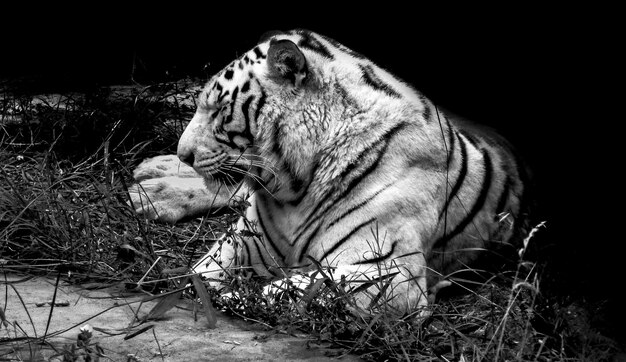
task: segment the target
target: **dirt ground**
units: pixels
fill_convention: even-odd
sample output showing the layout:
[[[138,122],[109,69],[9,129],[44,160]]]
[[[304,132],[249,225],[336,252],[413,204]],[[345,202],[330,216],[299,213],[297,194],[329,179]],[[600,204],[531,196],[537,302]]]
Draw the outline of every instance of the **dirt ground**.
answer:
[[[171,309],[159,321],[151,321],[133,329],[137,331],[150,325],[154,327],[131,338],[124,339],[135,315],[143,316],[155,305],[156,301],[139,303],[144,296],[137,294],[120,298],[121,287],[111,287],[107,289],[88,290],[61,284],[57,290],[56,303],[48,325],[55,286],[55,280],[46,278],[27,278],[9,275],[0,292],[0,307],[3,307],[6,320],[0,328],[0,359],[11,358],[26,360],[61,361],[62,357],[50,347],[41,348],[41,344],[20,337],[37,337],[48,336],[45,341],[60,351],[75,345],[81,328],[89,324],[94,332],[90,341],[92,347],[97,343],[107,357],[101,357],[100,361],[325,361],[361,361],[355,355],[342,356],[345,352],[316,344],[314,340],[305,336],[291,336],[274,332],[262,326],[218,313],[217,328],[208,329],[206,320],[199,314],[196,322],[190,306]]]

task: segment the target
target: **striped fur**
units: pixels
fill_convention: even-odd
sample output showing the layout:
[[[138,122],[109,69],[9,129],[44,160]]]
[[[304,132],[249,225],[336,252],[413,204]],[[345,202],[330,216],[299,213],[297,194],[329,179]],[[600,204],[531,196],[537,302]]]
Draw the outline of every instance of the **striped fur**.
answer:
[[[281,277],[296,269],[306,271],[314,268],[310,258],[337,269],[336,275],[370,272],[381,264],[399,273],[393,279],[394,305],[404,310],[426,303],[427,289],[479,258],[480,251],[511,241],[517,234],[525,213],[525,171],[506,141],[493,132],[445,115],[420,93],[364,57],[331,39],[305,30],[296,30],[270,35],[211,79],[200,96],[198,110],[179,140],[178,155],[210,183],[218,176],[221,181],[236,183],[238,175],[246,175],[245,181],[253,191],[246,217],[237,227],[258,232],[260,236],[231,240],[212,249],[194,269],[210,278],[223,279],[225,266],[251,267],[257,275],[269,278]]]

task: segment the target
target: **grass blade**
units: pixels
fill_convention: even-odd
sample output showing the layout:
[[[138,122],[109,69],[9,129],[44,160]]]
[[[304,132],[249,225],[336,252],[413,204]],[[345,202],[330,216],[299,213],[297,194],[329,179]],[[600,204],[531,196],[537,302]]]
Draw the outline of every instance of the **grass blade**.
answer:
[[[194,287],[200,298],[202,302],[204,309],[205,315],[207,319],[208,324],[208,328],[212,329],[216,328],[217,317],[215,309],[213,308],[209,294],[199,275],[195,274],[191,276]]]
[[[157,319],[161,318],[165,313],[177,305],[186,287],[184,287],[172,292],[164,297],[159,299],[158,303],[151,309],[147,315],[142,318],[142,321]],[[180,285],[186,285],[188,282],[188,277],[184,277],[180,282]]]

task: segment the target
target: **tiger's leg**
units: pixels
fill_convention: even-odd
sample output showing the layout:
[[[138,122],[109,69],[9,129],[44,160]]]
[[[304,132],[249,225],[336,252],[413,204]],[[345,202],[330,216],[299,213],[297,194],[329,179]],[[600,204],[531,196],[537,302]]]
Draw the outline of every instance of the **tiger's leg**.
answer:
[[[230,275],[240,264],[240,255],[241,249],[233,238],[224,234],[210,249],[202,258],[200,258],[192,268],[193,272],[201,275],[204,279],[208,280],[210,285],[218,287],[226,280],[228,280]]]
[[[195,178],[171,176],[150,179],[146,179],[129,187],[130,204],[134,207],[136,213],[150,219],[174,224],[183,219],[205,215],[210,209],[227,205],[229,195],[222,192],[214,193],[206,187],[202,177]]]
[[[189,166],[181,162],[176,155],[163,155],[146,159],[133,170],[133,176],[136,183],[129,187],[130,204],[134,207],[136,213],[150,219],[171,223],[175,223],[185,219],[206,215],[210,210],[220,208],[228,205],[233,188],[229,188],[216,182],[206,181]],[[241,194],[245,193],[244,189]]]
[[[193,267],[192,271],[201,275],[204,279],[208,280],[211,286],[218,287],[228,287],[227,283],[239,272],[246,273],[255,271],[253,267],[249,265],[249,256],[244,255],[244,244],[252,242],[248,236],[242,236],[241,231],[248,230],[245,218],[241,217],[238,222],[228,233],[221,236],[204,256],[197,261]],[[254,204],[254,197],[250,200]],[[243,262],[245,258],[248,262]],[[249,234],[245,232],[243,234]]]

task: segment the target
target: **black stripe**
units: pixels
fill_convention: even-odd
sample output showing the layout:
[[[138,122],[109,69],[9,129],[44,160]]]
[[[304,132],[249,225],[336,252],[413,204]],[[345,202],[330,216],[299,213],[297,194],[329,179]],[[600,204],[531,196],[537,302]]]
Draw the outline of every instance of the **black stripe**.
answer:
[[[296,176],[292,169],[290,172],[292,179],[290,184],[290,188],[294,193],[299,194],[303,187],[306,181],[301,178],[297,177]],[[297,196],[301,196],[305,194],[303,192],[302,195]]]
[[[219,95],[217,100],[219,104],[220,101],[221,102],[224,97],[230,94],[230,91],[226,90],[228,91],[223,92]]]
[[[293,244],[295,244],[311,226],[314,222],[319,220],[326,212],[332,206],[332,202],[327,204],[326,203],[334,193],[333,192],[329,192],[321,199],[313,209],[314,210],[311,214],[307,216],[306,221],[299,226],[294,234],[295,236]],[[310,242],[311,237],[306,243]],[[317,230],[320,226],[318,223]],[[325,208],[320,208],[325,205]]]
[[[240,148],[234,141],[234,136],[238,135],[238,132],[229,132],[227,131],[225,135],[221,133],[225,132],[224,131],[221,127],[216,134],[215,132],[215,137],[218,142],[220,142],[226,145],[230,148],[232,149],[236,149]]]
[[[334,60],[334,56],[330,53],[328,49],[310,34],[311,33],[307,31],[301,30],[297,33],[303,38],[298,42],[298,46],[303,48],[308,49],[318,54],[331,60]]]
[[[330,255],[346,242],[352,236],[361,229],[376,220],[375,218],[372,218],[358,225],[342,238],[335,243],[331,248],[326,251],[320,259],[320,262],[327,258]]]
[[[448,119],[446,118],[445,118],[448,129],[448,151],[447,168],[449,171],[449,166],[454,158],[454,150],[456,145],[455,144],[456,135],[453,128],[450,124]],[[438,115],[439,117],[439,112]]]
[[[370,145],[361,152],[342,172],[340,176],[341,179],[344,179],[351,173],[356,169],[365,167],[366,170],[371,170],[372,165],[377,163],[384,152],[388,144],[388,140],[383,138],[379,140],[375,143]],[[368,165],[364,165],[364,160],[370,159],[372,154],[376,154],[376,159],[372,163]],[[359,177],[360,178],[355,178],[360,181],[363,178]],[[350,184],[352,186],[354,178]],[[348,186],[348,190],[352,189]]]
[[[376,169],[384,155],[385,155],[391,139],[397,134],[403,131],[406,126],[404,123],[399,123],[387,131],[376,144],[362,152],[355,161],[348,166],[348,168],[354,168],[355,163],[357,163],[362,160],[362,156],[367,152],[380,148],[376,155],[376,159],[373,163],[366,167],[366,169],[356,177],[350,181],[346,189],[347,192],[344,192],[338,199],[345,197],[347,193],[351,192],[353,188],[369,175],[372,171]],[[346,170],[344,170],[345,175]]]
[[[492,166],[490,157],[487,151],[483,149],[482,151],[484,163],[484,176],[481,189],[470,211],[460,223],[448,234],[446,234],[444,229],[444,235],[433,243],[433,249],[438,247],[441,244],[445,243],[461,233],[480,211],[484,205],[490,189],[492,174]]]
[[[478,142],[479,144],[479,142],[474,135],[471,134],[464,130],[459,130],[458,132],[464,136],[470,143],[475,148],[480,149]]]
[[[295,198],[288,201],[287,203],[292,206],[296,206],[300,204],[300,203],[304,198],[307,194],[308,189],[308,185],[307,188],[302,188],[304,187],[300,186],[300,192]],[[309,184],[310,186],[310,181]]]
[[[308,193],[309,186],[310,186],[314,178],[316,173],[319,166],[319,161],[317,157],[316,158],[313,162],[313,166],[311,171],[309,174],[311,175],[307,182],[306,188],[302,187],[300,193],[293,199],[288,201],[288,205],[289,204],[293,206],[297,206],[304,198]]]
[[[222,127],[229,124],[232,120],[233,116],[232,111],[231,109],[231,113],[226,116],[222,122]],[[232,138],[230,135],[231,131],[227,131],[227,136],[232,142]]]
[[[254,242],[255,247],[259,256],[261,260],[262,265],[266,267],[264,268],[270,273],[277,277],[278,277],[282,276],[269,268],[271,267],[275,267],[276,265],[268,263],[263,254],[263,253],[260,246],[259,248],[259,243],[260,239],[257,237],[252,237],[252,242]],[[270,257],[270,262],[272,261]]]
[[[303,235],[311,226],[315,222],[319,220],[333,204],[331,203],[326,203],[330,198],[333,194],[333,192],[329,192],[317,204],[315,208],[313,208],[313,213],[309,215],[306,219],[307,221],[300,225],[295,234],[294,243],[298,241]],[[325,206],[323,209],[320,207]]]
[[[283,159],[282,154],[283,154],[281,145],[280,144],[279,140],[281,136],[280,135],[280,127],[279,123],[282,119],[284,115],[280,115],[275,119],[274,119],[272,123],[273,129],[271,130],[273,130],[271,138],[272,144],[272,152],[277,155],[277,158],[282,161]]]
[[[253,50],[254,53],[257,59],[264,59],[266,57],[257,45]]]
[[[266,100],[266,94],[262,88],[261,89],[261,95],[256,107],[254,119],[256,121],[258,120],[259,116],[261,110],[265,104]]]
[[[391,247],[391,248],[387,253],[383,254],[371,259],[366,259],[353,263],[354,265],[365,264],[369,264],[378,263],[385,260],[391,256],[394,252],[398,241],[396,240],[392,242]]]
[[[247,93],[250,87],[250,81],[248,81],[250,80],[246,81],[243,85],[241,90],[242,94],[246,93],[246,91]]]
[[[300,249],[298,260],[300,264],[302,262],[305,255],[304,251],[308,250],[310,244],[314,239],[317,235],[321,227],[321,223],[320,222],[317,226],[309,236],[307,240]],[[297,241],[295,240],[299,238],[294,239],[294,243]]]
[[[242,105],[242,112],[244,116],[245,128],[243,132],[244,137],[250,141],[251,144],[253,141],[253,136],[251,132],[250,120],[249,113],[249,108],[251,103],[255,98],[254,94],[246,99]]]
[[[282,260],[284,265],[285,260],[285,256],[280,249],[273,240],[269,234],[269,231],[264,222],[259,208],[257,203],[256,207],[256,211],[258,216],[259,225],[263,230],[263,234],[266,240],[271,246],[274,251],[275,255],[279,256]],[[270,212],[268,215],[269,220],[273,225],[273,220]],[[280,238],[284,240],[284,236],[281,232]]]
[[[228,69],[224,74],[224,76],[227,80],[231,80],[233,78],[234,72],[232,69]]]
[[[236,86],[233,91],[231,98],[232,105],[234,105],[234,104],[237,99],[239,91],[239,86]],[[231,109],[232,111],[232,106]]]
[[[235,143],[234,138],[237,136],[241,136],[245,131],[245,127],[243,131],[235,130],[226,130],[226,137],[229,139],[227,144],[230,148],[237,149],[242,149],[246,147],[246,145],[242,145],[240,146]],[[232,96],[230,106],[230,111],[229,115],[225,117],[222,123],[222,126],[228,125],[232,121],[234,114],[234,107],[236,104],[236,99],[238,95],[239,90],[238,86],[234,88]]]
[[[360,64],[359,66],[362,72],[363,78],[368,85],[375,89],[383,92],[390,96],[397,98],[401,98],[401,95],[388,84],[384,82],[379,78],[376,75],[373,68],[369,65],[364,65]]]
[[[467,153],[465,141],[455,132],[455,134],[458,139],[461,151],[460,152],[460,156],[461,168],[457,177],[454,185],[448,196],[443,208],[440,212],[439,217],[439,221],[446,213],[450,203],[457,194],[460,189],[464,183],[467,172],[468,164]],[[448,185],[445,186],[448,187]]]
[[[249,104],[254,95],[246,100],[242,106],[242,112],[244,115],[244,122],[242,130],[224,130],[223,125],[228,125],[232,120],[234,113],[234,106],[236,102],[231,102],[231,109],[230,113],[216,129],[214,135],[218,141],[233,149],[239,149],[243,151],[249,144],[253,142],[253,136],[250,129],[248,110]],[[241,145],[236,144],[235,139],[236,135],[244,138],[247,142]],[[236,88],[234,93],[236,94],[237,88]]]
[[[255,236],[243,237],[244,244],[249,254],[249,247],[248,243],[253,242],[262,264],[268,272],[278,277],[283,276],[276,273],[268,268],[274,265],[268,263],[263,254],[262,249],[259,245],[260,238]],[[248,265],[252,266],[252,258],[250,254]],[[247,222],[246,223],[249,229],[253,229],[249,227]]]
[[[515,219],[521,213],[527,213],[532,210],[526,208],[532,208],[532,188],[531,177],[524,161],[515,149],[507,142],[497,138],[497,142],[494,142],[494,148],[497,148],[501,158],[500,165],[505,173],[509,176],[506,181],[509,183],[508,192],[510,197],[512,192],[517,193],[517,188],[521,188],[521,192],[517,195],[519,200],[519,213],[514,210],[510,210]],[[502,205],[501,213],[506,205]],[[516,174],[516,178],[510,177]]]
[[[448,128],[447,137],[448,135],[448,147],[447,151],[445,188],[445,192],[446,202],[438,218],[439,223],[442,217],[444,218],[443,228],[445,233],[447,229],[447,216],[448,206],[450,202],[454,196],[450,197],[448,193],[448,188],[450,184],[449,177],[450,166],[452,162],[456,157],[454,156],[455,146],[455,138],[458,137],[451,126],[449,120],[444,117],[444,119]],[[436,115],[441,128],[441,122],[439,113],[436,107],[435,106]],[[457,185],[462,185],[462,181],[457,176]],[[463,155],[460,162],[465,162]]]
[[[496,206],[495,211],[496,216],[503,212],[507,202],[509,199],[509,190],[511,182],[510,176],[507,176],[504,182],[504,184]]]
[[[225,125],[229,124],[232,120],[234,111],[234,108],[239,90],[238,85],[233,91],[230,104],[230,111],[228,116],[224,119],[223,124]]]
[[[367,204],[372,200],[378,195],[390,187],[394,183],[390,183],[377,191],[366,199],[354,205],[347,209],[341,214],[327,225],[327,229],[329,229],[337,223],[342,219],[353,212],[361,208]]]
[[[430,123],[430,118],[432,114],[432,112],[431,107],[429,103],[423,101],[424,106],[423,117],[426,122],[426,123]],[[421,99],[423,96],[419,98]]]

